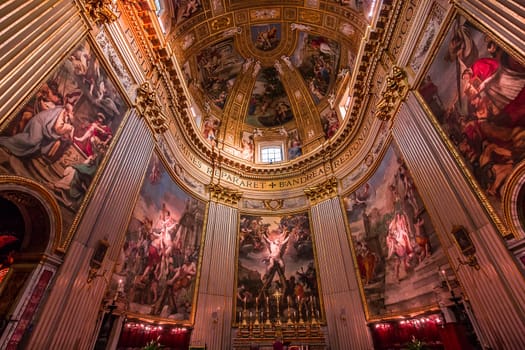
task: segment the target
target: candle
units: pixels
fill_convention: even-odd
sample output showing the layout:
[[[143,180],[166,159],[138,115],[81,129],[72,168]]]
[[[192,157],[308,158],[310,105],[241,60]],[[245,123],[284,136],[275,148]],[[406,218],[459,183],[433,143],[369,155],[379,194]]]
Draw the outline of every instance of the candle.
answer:
[[[269,298],[270,297],[266,296],[266,302],[268,306],[269,304]]]
[[[255,298],[256,306],[258,305],[258,297]]]
[[[292,304],[291,303],[290,299],[291,300],[290,296],[289,295],[287,298],[288,305]]]
[[[445,270],[443,269],[441,270],[440,271],[440,276],[442,281],[446,282],[447,288],[449,291],[452,290],[452,289],[449,282],[448,277]]]

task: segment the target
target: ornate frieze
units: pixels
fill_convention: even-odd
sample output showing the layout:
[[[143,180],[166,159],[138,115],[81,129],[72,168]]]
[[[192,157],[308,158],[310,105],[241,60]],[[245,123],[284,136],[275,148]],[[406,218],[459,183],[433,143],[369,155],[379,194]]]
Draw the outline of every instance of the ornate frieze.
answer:
[[[306,195],[312,204],[318,203],[318,202],[337,196],[337,180],[334,176],[323,183],[319,185],[305,188],[304,191]]]
[[[264,201],[263,199],[264,208],[274,211],[282,209],[284,202],[284,200],[282,199],[265,199]]]
[[[86,11],[92,20],[96,23],[102,24],[114,22],[118,18],[117,16],[114,2],[110,0],[85,0],[85,7]]]
[[[135,106],[140,115],[145,118],[148,124],[156,134],[164,133],[168,128],[168,120],[165,114],[163,113],[162,108],[156,93],[152,88],[149,82],[143,82],[137,90],[137,96],[135,102]]]
[[[409,90],[409,86],[406,74],[400,67],[394,66],[392,72],[391,76],[387,77],[385,89],[382,93],[382,97],[376,106],[376,112],[375,116],[381,120],[386,121],[390,120],[397,110],[400,105],[405,99]]]
[[[233,206],[237,205],[242,196],[242,192],[237,191],[230,189],[224,187],[219,184],[210,184],[206,187],[210,195],[210,199],[214,201],[228,205],[232,205]]]
[[[136,92],[136,86],[134,80],[131,76],[128,68],[123,62],[119,54],[115,49],[115,47],[109,36],[107,34],[105,30],[101,30],[97,35],[96,40],[103,52],[108,61],[113,69],[113,71],[117,76],[119,81],[122,85],[128,94],[131,98],[135,98]]]

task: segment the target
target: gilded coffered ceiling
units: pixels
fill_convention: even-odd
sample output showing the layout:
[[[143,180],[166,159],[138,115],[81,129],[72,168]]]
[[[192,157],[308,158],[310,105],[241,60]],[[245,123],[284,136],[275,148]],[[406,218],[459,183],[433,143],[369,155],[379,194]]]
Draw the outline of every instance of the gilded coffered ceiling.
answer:
[[[255,166],[262,163],[260,150],[266,146],[279,145],[283,156],[275,162],[281,164],[299,161],[341,135],[350,118],[349,98],[352,94],[348,88],[353,76],[358,73],[363,42],[376,22],[382,1],[310,0],[257,0],[160,0],[155,3],[160,24],[181,70],[191,99],[189,103],[197,135],[206,143],[221,150],[232,159]]]

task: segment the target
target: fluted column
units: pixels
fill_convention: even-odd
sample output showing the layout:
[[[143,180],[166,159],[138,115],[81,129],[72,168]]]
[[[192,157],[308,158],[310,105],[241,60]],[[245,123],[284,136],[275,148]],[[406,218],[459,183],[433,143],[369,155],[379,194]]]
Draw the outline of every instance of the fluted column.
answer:
[[[474,311],[475,317],[481,331],[480,337],[483,344],[496,349],[516,349],[525,347],[525,281],[499,233],[491,223],[479,201],[427,115],[414,95],[410,94],[394,123],[393,130],[394,137],[399,146],[432,219],[443,247],[450,259],[451,266],[458,270],[457,275]],[[458,259],[466,260],[454,242],[451,232],[454,225],[464,225],[470,234],[476,249],[476,256],[480,266],[479,270],[466,266],[458,266]]]
[[[34,328],[28,347],[34,349],[90,349],[96,336],[95,327],[102,299],[113,267],[117,259],[131,211],[153,148],[153,139],[145,123],[133,112],[130,116],[112,153],[108,155],[110,159],[97,185],[97,191],[91,199],[68,250],[59,274]],[[109,243],[109,248],[99,272],[100,277],[95,278],[91,283],[87,282],[90,261],[97,243],[100,239],[106,239]]]
[[[191,343],[195,345],[202,345],[206,344],[208,349],[231,349],[231,334],[235,262],[238,220],[238,209],[215,201],[209,201],[204,248],[202,262],[195,322]]]
[[[0,87],[0,122],[12,112],[26,95],[53,67],[62,57],[64,53],[69,51],[87,31],[87,27],[82,23],[74,2],[63,0],[56,1],[22,0],[2,1],[0,5],[1,30],[0,35]]]
[[[361,295],[357,278],[355,261],[351,251],[349,240],[349,235],[346,230],[344,219],[344,214],[339,197],[335,196],[336,182],[329,181],[321,188],[317,188],[315,193],[325,193],[325,196],[317,196],[316,200],[311,208],[311,219],[313,228],[322,294],[326,316],[329,343],[332,349],[372,349],[373,345],[367,325],[363,305],[363,300]],[[312,201],[312,191],[308,195]]]

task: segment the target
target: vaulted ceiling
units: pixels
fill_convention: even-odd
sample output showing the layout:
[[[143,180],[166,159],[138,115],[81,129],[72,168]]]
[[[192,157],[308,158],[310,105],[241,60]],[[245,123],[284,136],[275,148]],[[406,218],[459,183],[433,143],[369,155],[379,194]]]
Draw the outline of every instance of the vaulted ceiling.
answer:
[[[157,15],[182,71],[189,92],[192,98],[191,105],[196,128],[204,141],[221,148],[230,156],[246,163],[258,163],[259,145],[281,145],[283,149],[283,162],[289,162],[319,150],[323,144],[341,134],[349,116],[348,101],[352,94],[348,87],[361,62],[363,44],[376,22],[382,1],[310,0],[163,0],[156,1]]]

